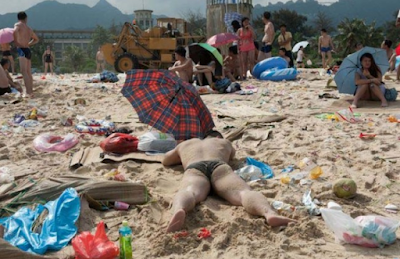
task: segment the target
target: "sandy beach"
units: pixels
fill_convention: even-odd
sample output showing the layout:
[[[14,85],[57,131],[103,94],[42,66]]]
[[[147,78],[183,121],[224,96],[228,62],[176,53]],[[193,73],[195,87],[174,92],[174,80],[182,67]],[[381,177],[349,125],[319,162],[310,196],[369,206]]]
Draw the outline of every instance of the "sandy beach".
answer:
[[[123,220],[128,220],[133,232],[133,258],[272,258],[395,258],[400,256],[400,243],[398,239],[394,244],[381,249],[374,249],[336,243],[334,233],[328,229],[321,216],[311,216],[305,211],[284,214],[299,221],[284,228],[270,228],[263,218],[251,216],[241,207],[235,207],[213,195],[189,213],[184,228],[189,234],[185,237],[175,238],[173,234],[164,233],[170,216],[169,207],[183,174],[182,166],[166,168],[159,163],[143,163],[135,161],[126,161],[118,163],[95,163],[73,170],[68,167],[73,154],[83,147],[96,147],[104,136],[82,135],[78,145],[64,153],[40,153],[33,148],[33,140],[39,134],[48,132],[60,135],[76,133],[73,126],[62,126],[59,119],[63,116],[74,118],[81,116],[96,119],[110,118],[119,127],[127,127],[133,130],[133,135],[139,136],[147,132],[150,127],[139,122],[136,112],[120,91],[125,79],[121,74],[119,83],[86,83],[94,75],[68,74],[50,76],[34,75],[34,85],[35,99],[25,99],[13,104],[14,96],[0,96],[0,111],[3,127],[0,136],[0,166],[8,167],[18,182],[31,178],[37,180],[69,174],[102,178],[104,174],[116,168],[125,172],[131,180],[143,182],[147,187],[152,200],[147,204],[133,207],[127,212],[111,210],[102,212],[91,209],[85,214],[92,222],[85,225],[85,229],[94,232],[96,224],[102,219],[107,225],[107,233],[111,241],[118,243],[118,230]],[[251,183],[252,188],[264,194],[270,202],[281,201],[295,206],[302,205],[302,195],[311,188],[313,197],[318,199],[324,208],[329,201],[334,201],[342,206],[344,212],[354,217],[362,215],[381,215],[400,220],[400,215],[386,212],[384,206],[389,203],[400,206],[400,124],[387,121],[390,115],[400,114],[400,102],[390,103],[388,108],[381,108],[379,102],[371,103],[360,102],[360,107],[354,112],[359,113],[360,123],[351,123],[323,118],[319,114],[331,113],[348,108],[352,96],[339,94],[335,88],[326,88],[327,82],[331,77],[316,70],[306,69],[301,72],[297,81],[285,82],[258,81],[253,79],[241,82],[242,88],[250,87],[258,89],[253,95],[219,94],[201,95],[213,116],[216,126],[225,136],[243,127],[243,132],[232,142],[237,151],[235,160],[231,164],[235,170],[242,166],[246,157],[251,157],[272,166],[275,178]],[[282,168],[296,164],[306,156],[312,159],[323,169],[323,175],[309,185],[287,185],[280,182]],[[40,126],[19,130],[7,124],[17,114],[27,114],[33,106],[47,111],[47,117],[39,118]],[[347,200],[338,198],[332,193],[331,187],[334,181],[343,177],[353,178],[358,187],[356,198]],[[57,258],[73,258],[73,248],[69,246],[53,256]],[[262,119],[273,115],[279,115],[287,118],[279,122],[263,123]],[[211,231],[211,238],[200,239],[196,236],[203,227]],[[364,140],[359,138],[359,133],[373,133],[378,135],[374,139]],[[325,93],[337,96],[341,99],[318,98]],[[387,86],[400,88],[400,84],[386,79]],[[87,105],[73,104],[76,98],[84,98]],[[295,172],[301,171],[295,166]]]

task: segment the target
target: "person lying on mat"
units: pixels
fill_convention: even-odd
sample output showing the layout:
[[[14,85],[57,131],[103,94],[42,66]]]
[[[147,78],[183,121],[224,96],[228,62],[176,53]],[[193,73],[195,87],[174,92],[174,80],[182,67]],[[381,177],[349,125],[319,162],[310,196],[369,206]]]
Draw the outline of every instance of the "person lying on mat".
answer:
[[[282,226],[295,221],[291,219],[277,215],[270,206],[268,201],[264,195],[251,189],[244,180],[234,173],[232,169],[228,164],[229,160],[233,159],[235,155],[235,150],[230,141],[223,139],[222,135],[217,131],[210,131],[207,135],[205,139],[190,139],[179,144],[175,149],[168,152],[165,156],[162,162],[164,166],[169,166],[182,164],[185,171],[178,193],[174,197],[172,209],[173,215],[167,227],[167,232],[172,232],[180,230],[183,227],[187,213],[193,209],[195,205],[205,200],[212,188],[216,194],[225,199],[233,205],[238,206],[243,206],[247,212],[253,215],[262,216],[266,218],[266,222],[271,226]]]
[[[376,64],[373,57],[371,53],[365,53],[360,57],[361,67],[356,73],[355,78],[355,83],[357,87],[352,105],[350,106],[353,108],[357,108],[358,102],[360,100],[381,100],[381,107],[387,107],[388,105],[387,101],[384,96],[386,88],[382,82],[382,74],[380,68]]]
[[[178,46],[175,50],[175,59],[177,60],[172,67],[169,68],[170,71],[174,71],[183,81],[188,82],[192,82],[193,72],[193,63],[192,59],[188,58],[186,58],[186,51],[184,47],[180,46]]]

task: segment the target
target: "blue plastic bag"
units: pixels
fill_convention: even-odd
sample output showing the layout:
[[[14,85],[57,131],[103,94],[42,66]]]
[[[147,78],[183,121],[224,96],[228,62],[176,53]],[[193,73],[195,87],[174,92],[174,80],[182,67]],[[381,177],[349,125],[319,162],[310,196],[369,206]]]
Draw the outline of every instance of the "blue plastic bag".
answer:
[[[0,219],[0,223],[5,227],[5,232],[4,239],[21,250],[38,254],[43,254],[48,250],[53,250],[57,251],[65,247],[76,234],[77,230],[75,223],[79,217],[80,213],[80,200],[76,191],[72,188],[68,188],[62,193],[58,199],[49,202],[44,205],[38,205],[34,210],[24,207],[19,210],[11,217]],[[32,225],[44,209],[48,209],[48,214],[42,225],[42,229],[39,234],[32,232]]]
[[[246,159],[247,165],[252,165],[257,167],[260,168],[263,175],[263,179],[269,179],[274,177],[273,171],[272,170],[270,166],[266,164],[256,160],[250,157],[247,157]]]

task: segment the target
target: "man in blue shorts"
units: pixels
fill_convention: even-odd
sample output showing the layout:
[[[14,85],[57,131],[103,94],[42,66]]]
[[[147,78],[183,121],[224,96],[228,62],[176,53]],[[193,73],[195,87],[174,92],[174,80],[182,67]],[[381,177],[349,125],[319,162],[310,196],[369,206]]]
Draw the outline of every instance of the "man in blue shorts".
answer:
[[[31,97],[33,97],[33,80],[31,70],[31,52],[30,47],[35,44],[39,42],[37,35],[33,31],[27,24],[27,16],[25,12],[19,12],[17,16],[19,21],[19,22],[15,24],[14,29],[14,40],[17,50],[19,58],[20,70],[23,76],[24,81],[26,90],[26,94]]]
[[[321,32],[321,36],[319,37],[318,46],[318,53],[321,54],[322,58],[322,64],[324,69],[325,69],[330,65],[332,58],[331,52],[334,51],[334,46],[332,40],[332,39],[327,33],[326,29],[322,29]],[[325,58],[326,54],[328,57],[328,59],[326,61]]]

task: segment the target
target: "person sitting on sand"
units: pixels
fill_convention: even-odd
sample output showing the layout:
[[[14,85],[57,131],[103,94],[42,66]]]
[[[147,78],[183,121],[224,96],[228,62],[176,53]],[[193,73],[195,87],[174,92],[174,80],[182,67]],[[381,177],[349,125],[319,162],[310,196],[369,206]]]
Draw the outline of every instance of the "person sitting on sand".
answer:
[[[178,46],[175,50],[175,59],[177,60],[172,67],[169,68],[170,71],[176,72],[176,73],[183,81],[188,82],[192,82],[193,72],[193,63],[192,59],[188,58],[186,58],[186,51],[184,47],[180,46]]]
[[[371,53],[365,53],[360,57],[361,67],[356,73],[355,78],[355,83],[357,87],[352,105],[350,106],[353,108],[357,108],[358,102],[360,100],[381,100],[381,107],[387,107],[388,105],[387,101],[384,96],[385,92],[385,87],[382,81],[382,74],[380,68],[376,64],[373,57]]]
[[[10,43],[3,43],[5,44],[1,44],[1,46],[3,54],[3,58],[11,60],[10,61],[10,62],[12,74],[16,74],[15,67],[15,62],[12,54],[11,53],[11,47]]]
[[[200,86],[203,86],[208,84],[211,88],[214,88],[214,84],[216,80],[215,75],[215,71],[216,65],[215,61],[212,61],[205,65],[201,65],[201,63],[195,65],[194,68],[195,68],[193,73],[196,75],[198,82]],[[204,81],[206,80],[207,82]]]
[[[237,49],[233,46],[229,47],[229,53],[224,60],[224,72],[227,77],[232,81],[230,82],[235,82],[238,77],[240,77],[241,73],[240,72],[240,66]]]
[[[7,77],[8,81],[8,86],[15,88],[15,89],[21,93],[22,93],[22,89],[21,85],[17,82],[14,82],[12,78],[9,73],[10,65],[10,60],[8,59],[4,59],[3,57],[0,62],[1,66],[3,69]],[[12,89],[7,89],[7,91],[11,92]]]
[[[332,39],[327,33],[326,29],[322,29],[321,32],[321,36],[319,37],[318,46],[318,53],[321,54],[322,60],[322,64],[324,69],[328,67],[326,66],[329,66],[332,58],[332,56],[331,52],[334,51],[334,46],[332,40]],[[327,54],[328,58],[326,61],[325,57]]]
[[[284,59],[288,62],[288,65],[289,67],[290,59],[287,55],[286,57],[286,49],[282,47],[283,48],[280,48],[278,52],[278,56]]]
[[[266,218],[266,222],[271,226],[282,226],[294,221],[288,218],[279,216],[273,211],[264,195],[251,189],[232,169],[227,163],[235,157],[235,150],[230,141],[223,139],[221,134],[216,131],[212,131],[207,134],[206,139],[192,139],[182,142],[174,149],[166,154],[162,162],[164,166],[171,166],[181,164],[185,170],[179,191],[175,196],[173,202],[172,211],[173,215],[167,227],[167,232],[172,232],[180,230],[183,227],[187,213],[193,209],[195,205],[205,200],[212,188],[216,194],[223,198],[235,206],[243,206],[247,212],[253,215],[262,216]]]
[[[11,86],[10,88],[9,80],[7,76],[8,72],[7,74],[1,65],[0,68],[0,96],[5,94],[7,93],[11,93],[12,91]],[[3,60],[5,60],[4,58]]]

